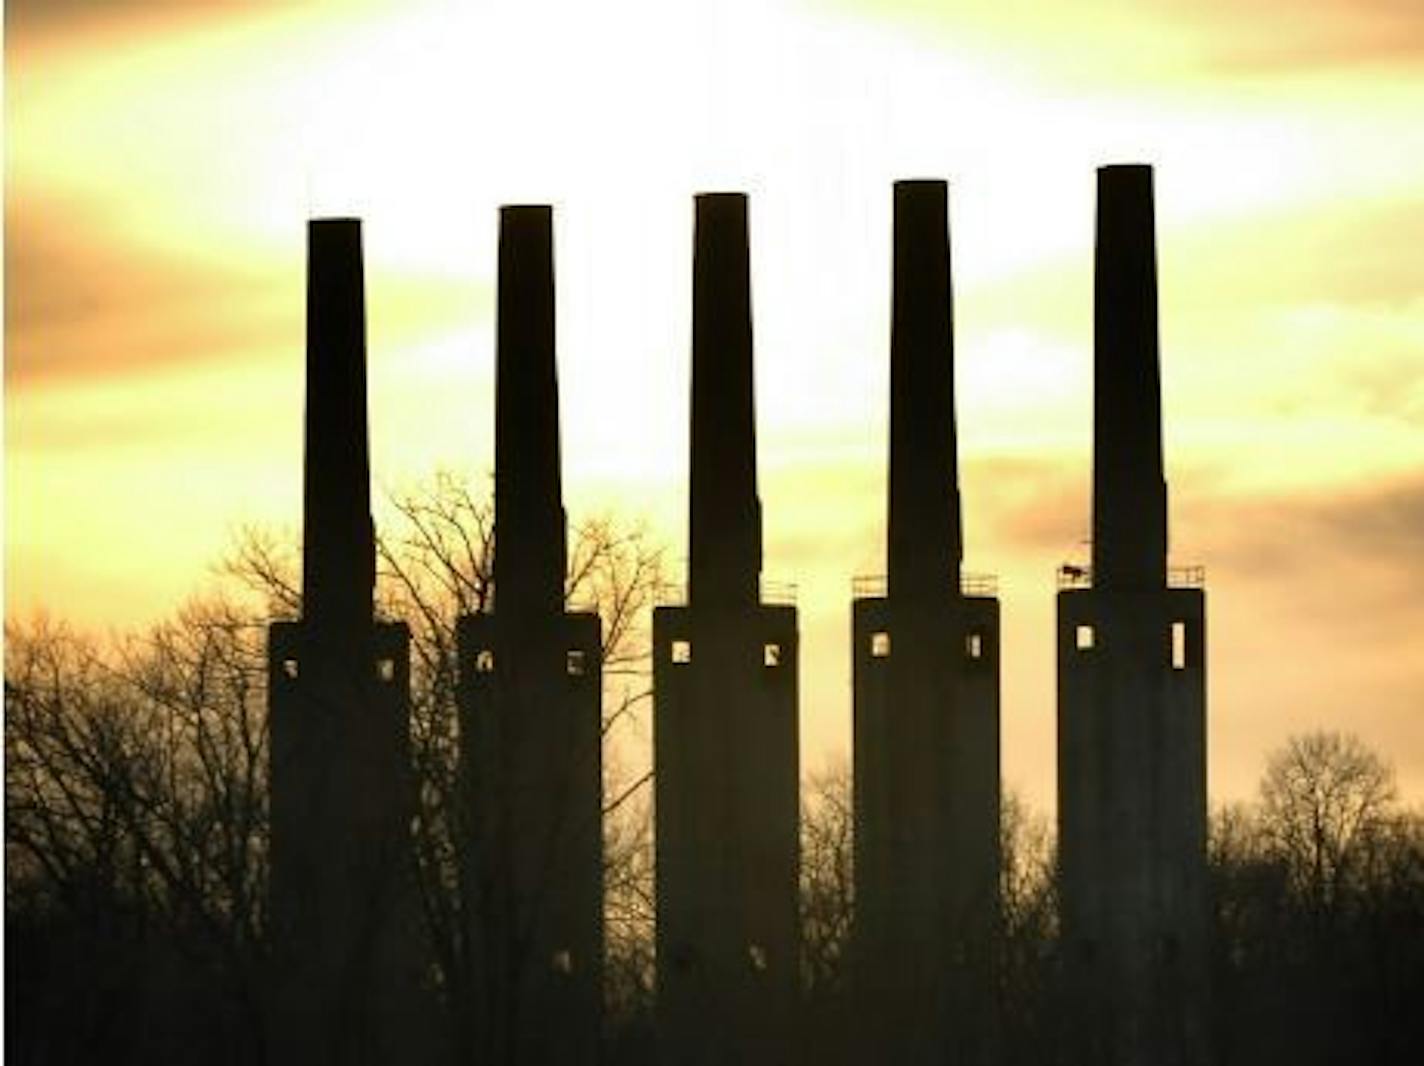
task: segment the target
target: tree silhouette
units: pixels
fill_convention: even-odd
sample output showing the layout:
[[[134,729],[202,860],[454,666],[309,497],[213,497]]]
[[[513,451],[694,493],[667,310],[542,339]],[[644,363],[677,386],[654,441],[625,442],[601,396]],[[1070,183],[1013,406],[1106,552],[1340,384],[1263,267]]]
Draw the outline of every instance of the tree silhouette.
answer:
[[[246,529],[221,567],[230,589],[186,605],[174,618],[138,635],[105,642],[44,621],[6,626],[7,929],[16,934],[8,961],[31,974],[51,967],[57,986],[11,992],[11,1005],[37,1009],[32,1026],[12,1025],[6,1047],[20,1060],[42,1046],[41,1062],[85,1061],[107,1024],[120,1030],[104,1042],[109,1061],[168,1061],[154,1046],[176,1032],[171,1004],[204,990],[222,1024],[208,1020],[169,1041],[193,1045],[179,1060],[261,1062],[267,1005],[263,980],[267,843],[266,621],[300,612],[296,540]],[[458,614],[482,610],[494,597],[492,508],[462,477],[445,474],[389,500],[397,519],[378,543],[378,613],[406,620],[412,629],[412,757],[419,801],[412,829],[431,990],[449,1009],[450,1045],[461,1022],[457,990],[476,964],[466,932],[458,870],[464,837],[457,779],[458,753],[454,627]],[[602,615],[606,731],[636,727],[637,712],[648,698],[644,620],[659,578],[660,551],[640,531],[603,517],[576,528],[571,546],[568,597]],[[650,945],[647,773],[627,774],[610,758],[604,814],[612,970],[625,978],[611,983],[623,1012],[644,1010]],[[74,991],[87,972],[43,957],[60,941],[86,940],[118,971],[104,1000],[116,1005],[143,993],[143,983],[171,971],[171,980],[152,996],[159,1024],[138,1024],[149,1010],[111,1012],[85,1031],[71,1024]],[[172,965],[156,966],[149,957],[159,943],[176,954]],[[51,998],[51,1014],[21,996]],[[69,1032],[75,1047],[55,1050]]]
[[[802,793],[801,910],[806,1043],[812,1063],[854,1062],[854,1026],[858,1016],[852,973],[851,943],[854,933],[852,776],[848,761],[836,758],[808,777]],[[1002,918],[989,977],[995,984],[995,1010],[1000,1018],[1011,1020],[999,1045],[999,1062],[1041,1062],[1051,1023],[1051,974],[1057,934],[1056,853],[1051,823],[1012,789],[1004,787],[1000,821]],[[965,1024],[984,1024],[988,1019],[965,1019]]]
[[[266,865],[264,658],[256,625],[226,601],[196,601],[147,633],[107,646],[49,622],[6,627],[6,780],[7,930],[22,934],[7,952],[7,965],[26,976],[6,986],[28,1009],[14,1011],[6,1042],[16,1061],[88,1061],[98,1040],[115,1063],[171,1053],[171,1045],[211,1044],[212,1061],[252,1061],[259,1054],[264,1015],[261,981]],[[107,1018],[73,1019],[70,992],[82,1000],[95,985],[83,976],[94,963],[114,981]],[[166,1013],[164,1023],[139,1031],[133,1019],[149,1014],[150,1005]],[[45,1036],[43,1045],[22,1044],[30,1025]],[[53,979],[52,985],[30,972],[32,965]]]
[[[1270,757],[1261,785],[1261,823],[1269,852],[1280,859],[1291,874],[1291,886],[1308,909],[1323,920],[1329,920],[1345,902],[1353,886],[1371,872],[1372,857],[1383,842],[1396,792],[1391,769],[1356,737],[1333,732],[1316,732],[1294,737]]]
[[[809,776],[803,790],[801,825],[801,875],[800,900],[803,980],[812,995],[834,995],[842,990],[846,975],[847,951],[854,914],[853,871],[853,817],[851,776],[848,764],[842,759]]]
[[[1211,824],[1210,859],[1215,925],[1217,1023],[1224,1062],[1290,1061],[1296,1063],[1355,1061],[1401,1063],[1414,1061],[1424,1033],[1417,1009],[1418,993],[1424,986],[1424,816],[1399,807],[1389,765],[1354,736],[1318,732],[1292,737],[1268,758],[1256,805],[1237,805],[1217,811]]]

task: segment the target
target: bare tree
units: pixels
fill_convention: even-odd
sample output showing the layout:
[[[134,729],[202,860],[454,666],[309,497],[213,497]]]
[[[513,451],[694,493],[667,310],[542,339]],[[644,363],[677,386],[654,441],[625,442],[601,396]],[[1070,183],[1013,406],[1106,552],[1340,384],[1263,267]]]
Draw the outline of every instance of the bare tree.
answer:
[[[648,790],[643,789],[626,800],[613,816],[605,819],[604,842],[605,866],[605,932],[606,944],[605,983],[608,1012],[613,1030],[631,1030],[634,1037],[647,1038],[652,1015],[654,986],[654,857],[652,811]]]
[[[854,915],[853,862],[854,825],[851,772],[847,760],[841,759],[810,775],[803,788],[801,831],[801,875],[800,896],[803,979],[810,994],[815,995],[838,989],[844,984],[849,943]]]
[[[470,942],[471,916],[483,914],[471,881],[460,876],[469,812],[461,791],[456,624],[460,616],[492,610],[498,593],[493,581],[494,519],[491,503],[462,476],[440,472],[432,480],[387,496],[393,519],[384,523],[377,544],[377,609],[382,616],[401,618],[411,627],[411,751],[417,790],[417,815],[413,831],[418,893],[437,978],[463,1045],[474,1046],[477,1038],[460,1027],[468,1025],[468,990],[477,979],[479,947]],[[660,580],[661,551],[642,532],[603,515],[580,524],[571,532],[565,602],[599,613],[602,624],[603,728],[605,749],[616,748],[619,729],[636,733],[649,698],[647,615]],[[646,793],[652,770],[639,767],[628,773],[628,759],[605,759],[604,853],[610,972],[619,977],[609,988],[634,1003],[651,984],[651,864]],[[298,608],[297,554],[292,543],[259,531],[245,531],[224,570],[268,606],[293,614]]]
[[[1214,928],[1215,1021],[1224,1062],[1280,1061],[1401,1063],[1416,1061],[1424,1026],[1416,1007],[1424,952],[1424,820],[1398,806],[1390,766],[1354,736],[1317,732],[1291,738],[1269,757],[1255,804],[1237,804],[1214,811],[1208,841]]]
[[[265,738],[258,631],[222,602],[195,602],[146,634],[109,647],[46,622],[6,626],[7,916],[20,906],[15,893],[26,893],[25,914],[72,929],[97,924],[111,962],[140,955],[146,962],[125,977],[124,995],[137,995],[175,974],[160,994],[171,996],[177,984],[209,986],[228,1021],[209,1017],[204,1025],[230,1033],[225,1053],[251,1059],[262,1023],[260,971],[266,869]]]
[[[6,626],[7,913],[100,907],[179,946],[246,1016],[245,1033],[261,1032],[267,860],[266,622],[300,614],[299,554],[295,538],[250,529],[242,533],[220,571],[236,588],[185,606],[169,621],[129,637],[101,642],[43,622]],[[459,614],[487,609],[493,600],[491,506],[460,477],[440,476],[390,500],[396,517],[379,543],[378,614],[406,619],[412,630],[412,755],[419,796],[414,832],[420,902],[440,988],[458,982],[471,965],[457,875],[464,817],[457,795],[458,746],[454,630]],[[606,741],[618,727],[635,732],[650,692],[645,666],[647,608],[658,582],[659,551],[641,531],[603,517],[575,529],[570,551],[569,600],[598,610],[603,617]],[[651,875],[646,770],[614,757],[604,794],[612,950],[631,953],[627,972],[649,973]],[[229,1044],[220,1053],[250,1062],[261,1050]]]
[[[1021,794],[1006,786],[1001,789],[1000,824],[1000,888],[1001,930],[995,960],[998,1000],[1000,1059],[1005,1062],[1042,1062],[1043,1046],[1053,1020],[1050,1013],[1054,956],[1058,941],[1057,852],[1052,825],[1044,813],[1034,810]]]
[[[858,1008],[849,977],[855,911],[853,887],[854,833],[853,784],[849,762],[840,758],[808,776],[803,790],[801,887],[800,892],[804,977],[807,1000],[807,1048],[815,1048],[814,1061],[852,1061],[853,1019]],[[1048,1017],[1051,969],[1057,933],[1057,903],[1054,876],[1056,853],[1050,822],[1007,787],[1003,792],[1000,823],[1002,865],[1000,883],[1001,917],[998,937],[982,975],[993,984],[1001,1017],[1012,1020],[998,1054],[1003,1061],[1041,1062]],[[965,1025],[986,1025],[988,1018],[965,1019]]]
[[[1000,897],[1006,936],[1044,942],[1057,934],[1057,906],[1055,874],[1057,858],[1055,836],[1049,819],[1041,812],[1034,809],[1020,793],[1006,786],[1001,791],[1000,820]]]
[[[1270,757],[1260,788],[1262,826],[1270,853],[1284,861],[1290,873],[1292,886],[1315,915],[1325,920],[1338,912],[1356,881],[1368,871],[1371,855],[1382,839],[1396,792],[1391,768],[1356,737],[1333,732],[1316,732],[1294,737]]]

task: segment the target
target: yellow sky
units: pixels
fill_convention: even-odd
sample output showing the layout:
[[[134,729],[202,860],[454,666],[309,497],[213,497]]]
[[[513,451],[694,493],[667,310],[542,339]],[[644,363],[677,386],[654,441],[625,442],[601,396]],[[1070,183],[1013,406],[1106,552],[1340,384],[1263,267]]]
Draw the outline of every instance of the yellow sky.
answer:
[[[40,608],[96,626],[152,620],[195,588],[241,522],[299,525],[303,221],[311,213],[356,211],[367,219],[374,476],[396,486],[442,465],[484,471],[492,456],[492,295],[497,204],[546,199],[556,203],[565,483],[571,509],[646,516],[679,557],[684,543],[691,193],[713,187],[751,190],[761,465],[769,574],[801,585],[805,765],[849,746],[848,577],[882,567],[891,180],[912,175],[950,178],[968,566],[1002,575],[1006,777],[1045,805],[1053,785],[1052,568],[1079,548],[1089,519],[1092,167],[1107,161],[1152,161],[1157,169],[1166,427],[1175,556],[1208,566],[1213,792],[1247,794],[1268,748],[1309,727],[1350,728],[1389,755],[1412,796],[1424,797],[1424,122],[1424,29],[1399,0],[1140,4],[753,2],[211,4],[21,0],[6,5],[6,616]]]

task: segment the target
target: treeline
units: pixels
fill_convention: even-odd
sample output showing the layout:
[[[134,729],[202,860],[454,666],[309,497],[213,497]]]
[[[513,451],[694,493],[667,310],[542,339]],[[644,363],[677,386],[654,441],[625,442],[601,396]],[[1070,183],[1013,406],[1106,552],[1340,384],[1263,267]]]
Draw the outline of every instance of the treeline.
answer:
[[[270,1009],[267,925],[268,839],[267,622],[299,615],[300,563],[295,540],[251,530],[241,535],[222,568],[219,592],[189,603],[172,619],[141,633],[101,641],[45,619],[5,625],[7,1062],[30,1063],[104,1062],[262,1063]],[[492,603],[493,517],[488,498],[458,477],[444,476],[390,501],[396,514],[378,544],[377,614],[406,621],[412,630],[411,749],[418,807],[410,830],[429,999],[444,1008],[436,1058],[479,1047],[467,998],[484,984],[469,929],[482,901],[465,897],[460,875],[467,832],[458,771],[455,620]],[[649,694],[646,661],[648,610],[660,582],[659,554],[639,531],[597,519],[576,529],[570,548],[567,599],[599,610],[603,623],[604,730],[615,753],[619,732],[638,733]],[[604,825],[610,1039],[641,1024],[652,992],[650,774],[631,775],[614,756],[606,760]]]
[[[142,634],[100,641],[44,620],[6,625],[6,1058],[15,1063],[261,1063],[266,1060],[267,964],[266,621],[296,615],[299,584],[295,546],[249,532],[225,563],[229,591],[195,602]],[[1424,817],[1399,803],[1389,765],[1350,736],[1307,734],[1290,739],[1267,763],[1257,801],[1214,813],[1209,854],[1212,893],[1215,1038],[1221,1063],[1416,1062],[1424,1029]],[[465,920],[479,901],[462,898],[458,870],[463,829],[457,791],[454,619],[490,603],[493,532],[489,504],[460,479],[445,477],[392,501],[399,519],[380,543],[380,611],[413,627],[412,738],[419,802],[412,833],[431,999],[441,1007],[437,1048],[479,1048],[462,992],[480,979]],[[1059,1008],[1054,839],[1048,822],[1010,794],[1003,808],[1003,920],[993,971],[995,1010],[961,1023],[992,1032],[996,1063],[1055,1063],[1069,1018]],[[851,969],[853,823],[849,771],[833,766],[806,782],[802,833],[803,1027],[808,1063],[853,1063],[856,998]],[[605,793],[607,1062],[652,1063],[652,836],[648,774],[627,773],[612,758]],[[638,532],[605,520],[580,527],[572,544],[568,597],[604,615],[607,735],[646,730],[646,615],[661,578],[659,555]]]

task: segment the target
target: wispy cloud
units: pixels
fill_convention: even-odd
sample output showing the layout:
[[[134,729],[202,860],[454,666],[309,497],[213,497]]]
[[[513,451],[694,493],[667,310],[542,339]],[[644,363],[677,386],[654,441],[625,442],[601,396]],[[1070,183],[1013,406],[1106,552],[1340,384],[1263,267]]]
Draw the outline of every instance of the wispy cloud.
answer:
[[[7,337],[6,384],[11,390],[49,379],[80,380],[96,375],[121,375],[154,370],[177,360],[231,359],[236,352],[270,347],[300,334],[302,308],[300,260],[264,262],[229,259],[197,248],[185,260],[109,228],[89,210],[30,200],[7,220],[5,313]]]

